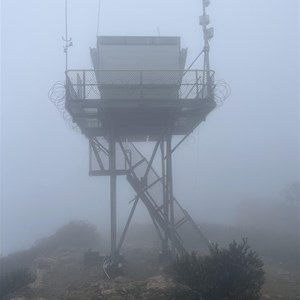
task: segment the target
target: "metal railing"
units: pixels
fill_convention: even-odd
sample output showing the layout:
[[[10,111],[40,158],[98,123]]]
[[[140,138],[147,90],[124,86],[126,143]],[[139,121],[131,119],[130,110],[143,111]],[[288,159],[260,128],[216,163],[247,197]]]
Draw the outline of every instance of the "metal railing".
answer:
[[[191,99],[212,99],[214,87],[214,71],[194,70],[68,70],[66,73],[66,90],[67,100],[77,100],[122,99]]]

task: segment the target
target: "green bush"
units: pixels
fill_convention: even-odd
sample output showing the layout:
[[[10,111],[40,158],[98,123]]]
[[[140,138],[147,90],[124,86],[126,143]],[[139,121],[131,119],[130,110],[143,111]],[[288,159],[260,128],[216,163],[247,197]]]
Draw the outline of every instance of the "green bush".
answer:
[[[241,244],[237,244],[235,241],[230,244],[228,249],[220,249],[216,243],[210,247],[210,255],[206,256],[200,256],[195,253],[187,254],[178,257],[172,267],[172,272],[181,283],[185,284],[191,288],[196,296],[195,299],[216,300],[259,300],[261,293],[261,288],[264,282],[264,276],[263,263],[256,252],[250,249],[245,238]]]

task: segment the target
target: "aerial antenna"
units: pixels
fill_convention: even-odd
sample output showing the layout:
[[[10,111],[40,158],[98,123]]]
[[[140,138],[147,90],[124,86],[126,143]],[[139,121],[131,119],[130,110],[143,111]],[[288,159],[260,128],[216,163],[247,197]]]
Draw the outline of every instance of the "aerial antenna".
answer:
[[[97,27],[97,38],[99,36],[99,32],[100,20],[101,6],[101,0],[99,0],[98,11]]]
[[[157,27],[158,36],[160,37],[161,36],[160,27]]]
[[[68,48],[72,46],[73,46],[72,40],[73,39],[68,37],[68,4],[67,0],[65,0],[65,37],[62,37],[62,39],[65,43],[64,48],[64,52],[66,56],[66,70],[68,70]]]
[[[210,79],[209,69],[210,71],[209,53],[210,51],[209,40],[213,38],[214,32],[214,28],[207,28],[208,24],[210,23],[209,16],[206,12],[206,8],[210,5],[210,0],[202,0],[203,10],[203,15],[199,17],[199,22],[203,29],[204,42],[204,46],[202,50],[189,66],[185,71],[184,74],[190,70],[200,57],[203,53],[204,55],[204,62],[203,69],[205,72],[206,70],[205,75],[209,81]]]
[[[200,25],[201,25],[203,29],[204,43],[204,69],[205,73],[208,86],[211,86],[210,67],[209,55],[210,49],[209,41],[213,38],[214,34],[214,28],[212,27],[208,27],[209,23],[210,23],[210,19],[206,12],[206,8],[210,5],[210,0],[202,0],[203,8],[203,15],[199,17]]]

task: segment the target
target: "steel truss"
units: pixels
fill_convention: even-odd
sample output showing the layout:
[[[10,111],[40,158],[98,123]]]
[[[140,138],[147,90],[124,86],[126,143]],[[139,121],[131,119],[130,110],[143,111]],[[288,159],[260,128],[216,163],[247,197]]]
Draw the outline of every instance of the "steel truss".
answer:
[[[111,225],[111,257],[112,261],[117,262],[131,222],[135,212],[138,202],[142,202],[147,209],[154,225],[161,242],[162,257],[171,259],[175,257],[176,253],[184,253],[190,250],[185,241],[185,235],[193,235],[193,241],[198,240],[199,248],[193,250],[199,250],[201,247],[210,245],[208,239],[203,235],[198,226],[187,212],[181,206],[175,198],[173,194],[172,159],[172,154],[175,149],[171,146],[172,136],[172,123],[167,123],[161,134],[156,140],[152,153],[148,161],[133,143],[121,139],[112,129],[110,136],[102,139],[94,138],[90,139],[90,156],[93,155],[98,165],[99,171],[90,171],[90,175],[106,176],[110,176]],[[136,193],[136,195],[131,201],[132,207],[119,241],[117,241],[117,223],[116,212],[117,208],[116,201],[117,175],[125,175],[128,181]],[[154,160],[159,161],[159,151],[160,152],[161,172],[160,176],[154,169],[153,164]],[[117,157],[116,148],[119,148],[118,159],[122,155],[124,159],[123,163],[117,166],[116,161]],[[189,231],[182,231],[188,225]]]

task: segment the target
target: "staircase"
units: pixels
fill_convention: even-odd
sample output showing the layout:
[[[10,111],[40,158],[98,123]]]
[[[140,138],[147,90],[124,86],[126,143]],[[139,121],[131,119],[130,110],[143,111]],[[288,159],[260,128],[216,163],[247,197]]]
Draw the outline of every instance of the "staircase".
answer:
[[[160,177],[155,170],[151,166],[146,179],[145,176],[149,163],[133,143],[128,143],[127,148],[126,146],[127,159],[131,166],[126,172],[127,180],[146,207],[158,231],[158,233],[162,238],[165,232],[170,239],[171,237],[172,226],[169,220],[166,222],[164,215],[164,186],[163,182],[164,178]],[[208,239],[204,236],[198,226],[193,220],[186,210],[183,209],[177,200],[173,197],[174,205],[174,245],[177,252],[182,253],[192,250],[207,250],[209,243]],[[130,153],[130,160],[128,160],[128,153]]]
[[[120,143],[116,143],[116,172],[120,175],[126,175],[128,181],[137,195],[134,199],[140,199],[146,207],[155,226],[157,232],[161,240],[170,241],[173,239],[173,245],[178,253],[182,253],[194,250],[204,252],[208,250],[209,243],[208,239],[204,236],[198,226],[193,220],[189,214],[179,203],[175,198],[173,198],[174,216],[174,226],[170,223],[170,218],[166,216],[164,198],[168,199],[168,192],[164,185],[165,178],[157,173],[151,165],[149,168],[149,161],[146,159],[132,142],[124,142]],[[91,155],[90,164],[90,175],[106,176],[110,176],[109,165],[109,149],[107,140],[94,138],[90,142],[91,147],[90,150]]]

